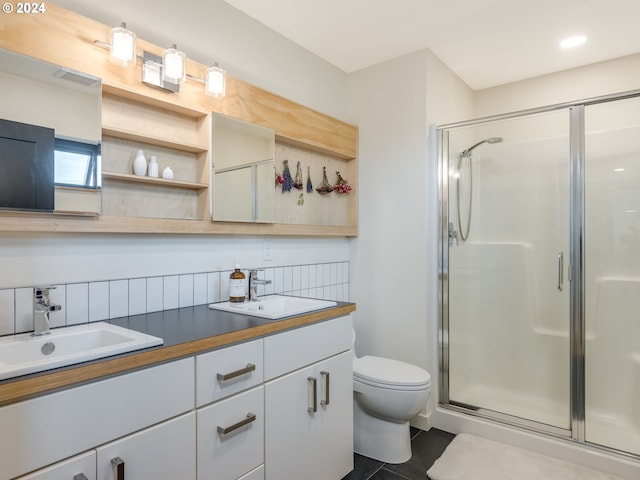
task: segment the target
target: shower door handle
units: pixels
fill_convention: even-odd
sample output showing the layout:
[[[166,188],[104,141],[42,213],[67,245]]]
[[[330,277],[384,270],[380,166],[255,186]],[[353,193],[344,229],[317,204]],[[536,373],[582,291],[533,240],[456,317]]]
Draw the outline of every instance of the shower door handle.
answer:
[[[558,278],[557,288],[558,292],[563,290],[564,276],[564,253],[562,252],[558,252],[557,256]]]

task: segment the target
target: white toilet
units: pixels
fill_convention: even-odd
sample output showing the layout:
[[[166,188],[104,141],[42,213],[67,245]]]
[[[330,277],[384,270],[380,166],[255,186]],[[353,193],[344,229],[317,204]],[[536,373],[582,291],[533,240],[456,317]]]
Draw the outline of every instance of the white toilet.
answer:
[[[429,373],[419,367],[403,362],[386,358],[372,356],[356,357],[354,344],[353,372],[354,408],[354,451],[359,454],[388,463],[396,464],[408,461],[412,457],[410,438],[409,421],[423,409],[429,398],[431,390],[431,379]],[[353,337],[355,343],[355,331]]]

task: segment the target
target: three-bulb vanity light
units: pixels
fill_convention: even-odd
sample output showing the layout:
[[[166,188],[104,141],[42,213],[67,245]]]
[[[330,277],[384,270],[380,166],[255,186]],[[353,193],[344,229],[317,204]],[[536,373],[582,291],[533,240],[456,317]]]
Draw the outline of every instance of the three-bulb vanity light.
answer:
[[[220,68],[217,63],[207,69],[204,80],[186,73],[185,63],[186,59],[185,53],[177,49],[175,44],[164,52],[162,57],[144,51],[142,57],[138,57],[136,53],[136,34],[126,29],[126,24],[122,23],[120,27],[112,28],[110,35],[110,45],[97,40],[93,43],[110,49],[110,60],[114,63],[124,66],[135,66],[138,58],[142,59],[142,81],[150,85],[179,93],[180,83],[187,79],[205,84],[205,92],[215,97],[225,96],[226,84],[226,71]]]

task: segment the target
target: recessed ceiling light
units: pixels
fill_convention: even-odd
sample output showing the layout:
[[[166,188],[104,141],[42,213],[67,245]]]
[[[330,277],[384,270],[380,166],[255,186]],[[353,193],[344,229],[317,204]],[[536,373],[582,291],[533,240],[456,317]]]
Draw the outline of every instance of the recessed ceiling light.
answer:
[[[587,37],[582,35],[577,35],[579,36],[575,36],[567,38],[563,40],[558,44],[562,48],[573,48],[581,45],[585,43],[587,39]]]

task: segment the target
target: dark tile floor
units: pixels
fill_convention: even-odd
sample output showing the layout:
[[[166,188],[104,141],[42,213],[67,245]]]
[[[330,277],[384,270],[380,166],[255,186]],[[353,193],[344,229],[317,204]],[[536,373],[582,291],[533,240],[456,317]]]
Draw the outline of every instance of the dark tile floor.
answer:
[[[354,470],[341,480],[424,480],[428,479],[426,472],[441,455],[456,435],[433,428],[428,431],[424,431],[412,428],[412,459],[402,464],[388,464],[359,455],[354,453]]]

